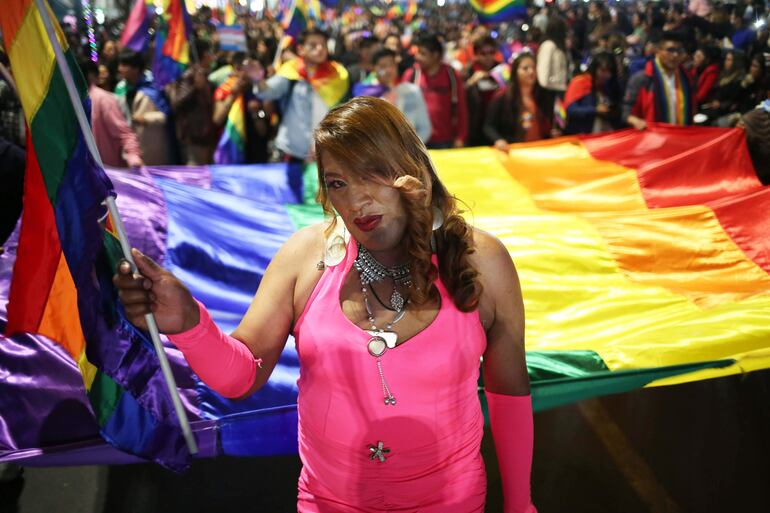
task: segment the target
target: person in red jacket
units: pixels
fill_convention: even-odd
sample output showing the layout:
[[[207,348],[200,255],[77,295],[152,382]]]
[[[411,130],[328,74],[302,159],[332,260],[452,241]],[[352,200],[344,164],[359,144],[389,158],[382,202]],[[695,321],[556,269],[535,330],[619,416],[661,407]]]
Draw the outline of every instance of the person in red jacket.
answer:
[[[413,82],[420,87],[426,103],[433,131],[426,147],[434,149],[463,147],[467,138],[468,126],[468,117],[466,99],[463,87],[463,81],[455,70],[443,62],[443,45],[436,35],[427,34],[420,37],[416,43],[418,51],[416,57],[417,64],[404,72],[403,81]]]
[[[649,123],[658,122],[680,125],[692,125],[694,100],[688,78],[681,66],[686,51],[683,46],[681,36],[673,32],[664,32],[657,45],[655,58],[649,61],[643,70],[636,73],[629,81],[623,103],[623,119],[634,128],[641,130],[645,129]]]
[[[700,108],[704,104],[711,100],[713,91],[721,70],[719,65],[721,57],[721,53],[719,48],[714,46],[705,46],[697,49],[693,57],[693,64],[687,71],[693,89],[696,108]]]

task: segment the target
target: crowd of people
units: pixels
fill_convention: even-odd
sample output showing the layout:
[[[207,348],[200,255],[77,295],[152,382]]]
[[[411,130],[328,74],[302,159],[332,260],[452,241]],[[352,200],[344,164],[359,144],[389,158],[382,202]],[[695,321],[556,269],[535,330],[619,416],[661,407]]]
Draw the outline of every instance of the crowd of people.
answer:
[[[413,20],[351,5],[338,7],[337,15],[316,21],[296,39],[284,38],[281,24],[265,14],[241,13],[238,21],[244,28],[247,46],[241,51],[221,51],[217,31],[222,16],[205,7],[193,15],[193,62],[176,81],[159,88],[150,73],[152,49],[142,54],[119,46],[122,19],[97,27],[98,58],[95,62],[81,30],[70,25],[68,33],[90,86],[95,136],[105,164],[120,167],[148,165],[306,161],[313,158],[312,132],[329,109],[353,96],[379,96],[398,106],[430,149],[490,145],[506,152],[509,144],[569,134],[602,132],[630,126],[642,130],[650,123],[697,124],[731,127],[739,124],[741,116],[768,100],[770,51],[764,1],[721,5],[695,0],[688,5],[662,2],[590,3],[555,2],[528,9],[528,18],[491,25],[479,23],[469,5],[420,6]],[[8,76],[0,80],[0,137],[13,145],[24,146],[22,115],[12,87],[12,72],[4,55],[2,60]],[[221,147],[225,125],[234,104],[243,100],[244,152],[235,157]]]

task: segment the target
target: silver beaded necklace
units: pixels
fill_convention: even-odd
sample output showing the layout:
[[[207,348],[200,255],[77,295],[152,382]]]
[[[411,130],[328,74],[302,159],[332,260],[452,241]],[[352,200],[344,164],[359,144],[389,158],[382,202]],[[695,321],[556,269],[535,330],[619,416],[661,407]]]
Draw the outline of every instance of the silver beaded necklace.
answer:
[[[391,267],[386,267],[375,259],[368,250],[359,243],[357,243],[358,253],[353,265],[359,273],[362,285],[369,285],[370,283],[383,281],[387,278],[391,279],[393,283],[393,291],[391,295],[390,302],[393,309],[397,311],[403,309],[405,300],[398,290],[397,286],[410,287],[412,283],[411,278],[411,272],[409,263],[399,265]]]

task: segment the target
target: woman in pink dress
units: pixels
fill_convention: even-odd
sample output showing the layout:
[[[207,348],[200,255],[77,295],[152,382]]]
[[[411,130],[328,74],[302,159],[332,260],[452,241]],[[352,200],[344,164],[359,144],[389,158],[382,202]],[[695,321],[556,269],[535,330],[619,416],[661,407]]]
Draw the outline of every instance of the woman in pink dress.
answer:
[[[518,278],[507,250],[495,237],[471,227],[462,219],[453,198],[440,182],[423,143],[398,109],[384,100],[363,96],[331,110],[314,133],[320,186],[319,199],[330,221],[300,230],[275,255],[243,320],[230,337],[216,327],[205,309],[173,275],[134,250],[140,274],[131,274],[128,263],[121,263],[116,280],[129,320],[144,328],[143,314],[153,311],[160,329],[182,350],[191,367],[208,386],[229,397],[247,397],[267,381],[290,333],[294,334],[300,360],[299,397],[299,452],[303,463],[298,490],[298,512],[366,512],[483,513],[487,481],[480,450],[484,422],[476,389],[481,357],[491,423],[503,484],[505,513],[535,512],[529,496],[533,427],[524,345],[524,314]]]

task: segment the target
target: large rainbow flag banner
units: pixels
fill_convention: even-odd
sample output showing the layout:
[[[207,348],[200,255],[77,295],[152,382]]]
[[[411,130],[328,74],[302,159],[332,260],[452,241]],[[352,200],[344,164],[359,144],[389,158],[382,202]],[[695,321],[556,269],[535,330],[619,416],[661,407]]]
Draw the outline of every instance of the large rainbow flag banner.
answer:
[[[28,126],[24,208],[9,298],[6,334],[38,334],[56,342],[59,351],[72,361],[90,402],[82,406],[92,412],[102,436],[120,449],[181,471],[190,459],[168,393],[157,386],[164,384],[158,360],[141,336],[122,316],[111,280],[121,250],[102,202],[114,190],[109,179],[88,153],[65,82],[65,73],[72,76],[80,100],[88,113],[87,87],[59,26],[45,1],[48,29],[34,0],[12,0],[4,3],[0,22],[19,89],[20,98]],[[53,37],[63,50],[67,65],[61,70],[57,65]],[[38,383],[56,384],[61,376],[55,371],[38,376]],[[57,427],[47,426],[48,435],[67,440],[69,435],[57,432]],[[67,419],[67,404],[59,405],[58,415]],[[3,402],[26,399],[6,395]],[[12,411],[3,403],[2,416]],[[29,406],[34,410],[40,405],[34,401]],[[4,349],[15,350],[3,340]],[[105,229],[98,219],[105,218]]]
[[[479,20],[483,23],[496,23],[524,17],[526,16],[526,2],[523,0],[470,0],[471,6],[477,14]]]
[[[177,79],[184,71],[191,62],[190,48],[192,33],[192,23],[184,0],[164,0],[163,11],[156,34],[155,45],[155,58],[153,64],[153,76],[155,84],[158,88],[162,88],[167,84]]]
[[[762,187],[754,174],[741,130],[655,126],[643,132],[628,130],[610,134],[515,145],[507,156],[489,148],[435,151],[431,154],[443,183],[468,205],[467,217],[476,226],[502,239],[518,268],[526,309],[528,366],[536,411],[592,397],[635,389],[726,376],[770,368],[770,188]],[[312,167],[298,178],[286,163],[255,166],[214,166],[147,169],[146,175],[110,171],[130,237],[144,253],[157,259],[186,283],[224,330],[233,330],[249,305],[272,255],[296,230],[322,219],[322,212],[311,200],[318,186]],[[26,375],[29,379],[0,381],[0,460],[24,460],[36,453],[35,463],[124,462],[127,456],[104,445],[84,414],[57,421],[56,408],[63,403],[86,405],[76,361],[56,350],[62,346],[43,337],[0,338],[0,375]],[[195,377],[173,346],[166,346],[203,456],[288,454],[297,451],[296,383],[300,361],[290,338],[270,381],[251,397],[235,402],[218,396]],[[6,297],[14,244],[0,258],[0,298]],[[59,439],[43,436],[45,424],[58,429]],[[77,453],[60,440],[64,435],[80,443]]]

